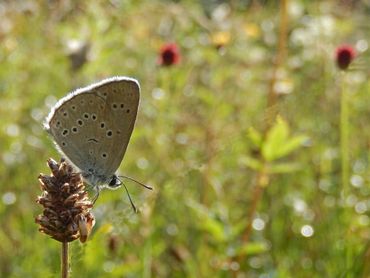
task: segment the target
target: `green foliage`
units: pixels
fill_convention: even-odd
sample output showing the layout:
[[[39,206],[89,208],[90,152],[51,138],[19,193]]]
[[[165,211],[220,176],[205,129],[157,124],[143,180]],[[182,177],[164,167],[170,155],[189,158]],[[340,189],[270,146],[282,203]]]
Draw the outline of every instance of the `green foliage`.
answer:
[[[244,245],[240,247],[240,250],[236,253],[240,254],[250,255],[257,255],[265,252],[268,251],[268,248],[266,244],[262,242],[258,242],[254,243],[244,244]]]
[[[70,244],[72,277],[366,277],[370,276],[369,257],[369,137],[370,89],[368,77],[368,4],[363,1],[287,1],[287,38],[281,43],[281,5],[274,1],[3,1],[0,5],[0,120],[0,277],[59,277],[61,244],[38,232],[34,219],[42,210],[34,201],[40,193],[37,178],[39,172],[47,172],[46,159],[60,157],[42,126],[42,122],[56,101],[74,89],[114,75],[124,75],[138,78],[142,91],[137,123],[119,171],[154,187],[153,192],[125,181],[140,214],[133,213],[124,190],[102,191],[93,211],[97,223],[86,245],[76,241]],[[349,112],[349,179],[348,195],[342,193],[340,153],[339,148],[340,78],[333,59],[335,47],[344,40],[357,46],[358,56],[346,74]],[[166,42],[176,42],[181,52],[180,64],[167,67],[157,65],[159,50]],[[255,185],[261,180],[266,184],[259,197]],[[268,101],[271,91],[277,92],[275,104]],[[243,238],[249,226],[251,230],[247,243]],[[248,214],[255,204],[257,213]]]
[[[267,161],[271,161],[276,160],[285,156],[289,154],[300,146],[307,138],[304,136],[295,136],[289,139],[289,128],[287,123],[282,119],[278,118],[276,123],[267,133],[265,142],[263,142],[261,150],[263,158]]]
[[[242,156],[241,162],[252,169],[258,171],[263,169],[268,173],[272,174],[283,173],[287,173],[299,170],[301,168],[299,163],[293,162],[277,162],[275,161],[287,156],[292,152],[300,147],[306,141],[308,141],[308,137],[303,135],[290,136],[289,124],[280,117],[278,117],[275,124],[268,130],[264,140],[263,135],[253,128],[249,128],[248,137],[252,144],[254,149],[256,147],[261,154],[261,159],[257,159],[250,156]]]

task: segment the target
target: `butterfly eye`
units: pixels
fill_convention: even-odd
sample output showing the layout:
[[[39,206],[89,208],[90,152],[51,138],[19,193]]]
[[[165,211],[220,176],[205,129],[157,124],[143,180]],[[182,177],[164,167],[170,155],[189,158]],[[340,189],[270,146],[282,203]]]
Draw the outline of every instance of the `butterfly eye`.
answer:
[[[114,188],[120,186],[122,184],[121,181],[117,178],[118,177],[114,175],[108,185],[110,186],[108,187]]]

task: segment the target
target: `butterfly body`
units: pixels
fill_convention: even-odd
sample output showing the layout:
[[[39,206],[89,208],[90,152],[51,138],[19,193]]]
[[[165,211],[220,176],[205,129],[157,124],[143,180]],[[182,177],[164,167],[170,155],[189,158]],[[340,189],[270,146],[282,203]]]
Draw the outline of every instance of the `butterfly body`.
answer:
[[[120,183],[115,173],[119,166],[126,151],[135,123],[138,109],[140,94],[140,85],[135,79],[124,77],[113,77],[77,90],[69,94],[58,102],[51,111],[44,124],[45,128],[53,138],[58,149],[65,157],[69,161],[78,168],[86,181],[95,187],[103,187],[116,188]]]

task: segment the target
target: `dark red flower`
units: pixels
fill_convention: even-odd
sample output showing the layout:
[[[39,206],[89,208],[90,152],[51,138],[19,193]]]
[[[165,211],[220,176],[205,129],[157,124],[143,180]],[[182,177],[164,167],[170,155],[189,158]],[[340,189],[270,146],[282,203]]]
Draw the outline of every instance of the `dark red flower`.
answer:
[[[352,46],[348,45],[342,45],[336,49],[336,60],[337,64],[340,69],[345,70],[347,69],[349,65],[355,57],[356,55],[355,49]]]
[[[158,64],[162,65],[163,66],[170,66],[179,63],[180,59],[180,52],[178,46],[174,43],[168,43],[161,47],[159,55]]]

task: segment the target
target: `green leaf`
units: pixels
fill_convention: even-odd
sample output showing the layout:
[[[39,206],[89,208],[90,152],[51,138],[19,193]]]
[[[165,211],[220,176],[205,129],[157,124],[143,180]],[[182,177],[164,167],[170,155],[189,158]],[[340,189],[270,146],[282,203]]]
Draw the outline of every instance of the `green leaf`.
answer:
[[[209,217],[201,220],[204,220],[200,222],[200,225],[203,229],[205,231],[212,235],[212,236],[216,241],[223,242],[226,240],[226,236],[225,236],[223,224],[216,220]]]
[[[197,216],[200,221],[197,221],[198,225],[199,228],[204,231],[208,233],[217,241],[222,242],[226,241],[227,238],[224,229],[224,224],[216,219],[212,217],[212,215],[206,207],[202,205],[190,200],[187,204],[193,209]]]
[[[276,123],[268,132],[266,137],[266,141],[264,143],[262,147],[262,154],[264,158],[268,161],[271,161],[275,159],[279,158],[279,150],[285,143],[289,134],[289,128],[286,122],[280,117],[278,117]]]
[[[302,145],[302,143],[308,139],[308,137],[303,135],[299,135],[289,138],[290,131],[287,122],[280,117],[278,117],[275,125],[271,128],[267,134],[266,140],[262,147],[262,154],[264,158],[268,161],[272,161],[278,159],[287,155]]]
[[[301,164],[297,163],[274,163],[269,166],[268,173],[274,174],[283,173],[288,173],[300,170],[302,168]]]
[[[255,146],[260,147],[261,147],[262,143],[262,136],[257,130],[252,127],[248,129],[248,133],[247,135],[248,137]]]
[[[240,255],[255,255],[263,253],[267,251],[268,249],[268,247],[266,243],[262,242],[250,242],[241,246],[237,253]]]
[[[248,156],[244,156],[240,158],[240,162],[244,165],[254,170],[258,170],[262,169],[262,163],[258,160]]]
[[[288,142],[284,145],[282,147],[280,151],[280,155],[282,156],[286,155],[290,153],[301,146],[302,146],[303,143],[308,140],[308,137],[304,135],[298,135],[288,140]]]

